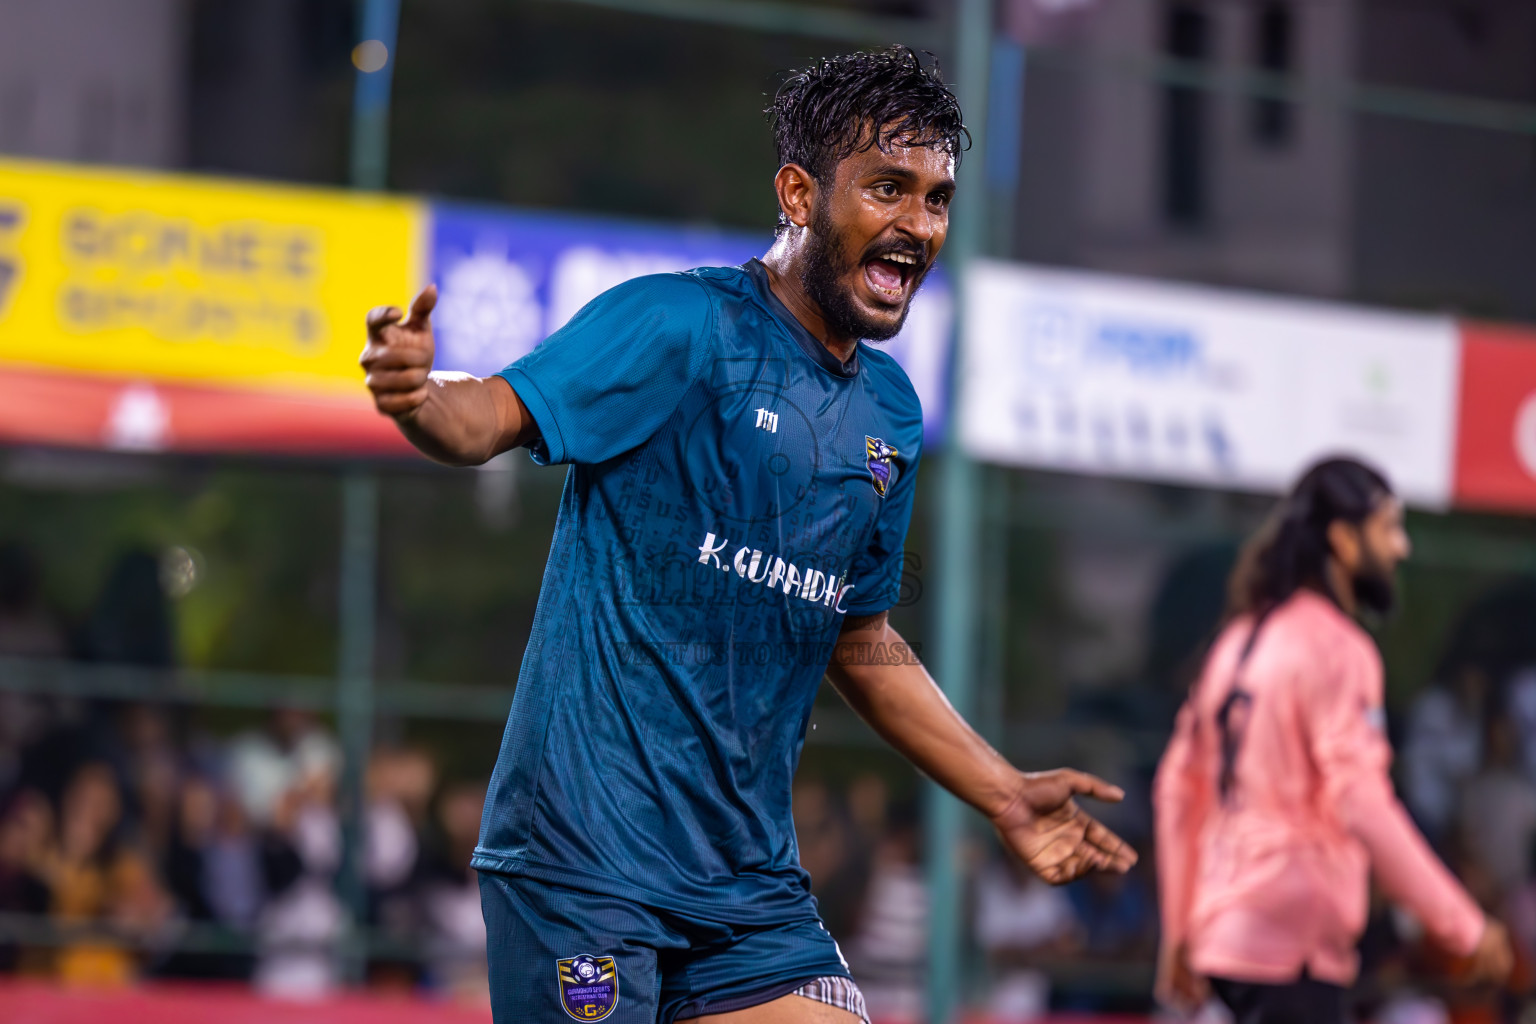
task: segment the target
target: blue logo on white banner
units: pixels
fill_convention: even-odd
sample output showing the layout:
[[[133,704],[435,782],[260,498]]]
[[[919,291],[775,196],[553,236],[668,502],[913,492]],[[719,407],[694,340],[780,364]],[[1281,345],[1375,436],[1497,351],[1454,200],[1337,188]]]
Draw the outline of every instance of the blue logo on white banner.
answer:
[[[768,250],[770,236],[642,223],[564,214],[536,213],[449,203],[434,204],[430,275],[440,286],[440,300],[434,317],[439,367],[488,376],[526,354],[603,291],[634,277],[706,266],[738,265]],[[937,267],[915,300],[902,334],[881,346],[905,368],[924,406],[926,440],[938,441],[945,409],[952,324],[951,288]]]

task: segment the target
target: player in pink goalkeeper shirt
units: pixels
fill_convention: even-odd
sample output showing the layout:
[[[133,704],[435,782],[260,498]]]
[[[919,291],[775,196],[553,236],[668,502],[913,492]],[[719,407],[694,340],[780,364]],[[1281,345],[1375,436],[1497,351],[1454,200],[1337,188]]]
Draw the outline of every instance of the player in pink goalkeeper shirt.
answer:
[[[1395,796],[1389,774],[1391,751],[1384,731],[1382,662],[1372,640],[1353,618],[1360,612],[1386,613],[1393,603],[1395,566],[1410,553],[1401,504],[1379,473],[1355,461],[1335,458],[1308,471],[1244,551],[1232,579],[1229,618],[1182,710],[1154,782],[1156,839],[1163,929],[1157,986],[1162,1002],[1188,1009],[1203,1003],[1213,988],[1241,1024],[1337,1024],[1345,1019],[1345,995],[1357,972],[1356,944],[1366,922],[1371,871],[1388,895],[1414,914],[1432,938],[1468,961],[1469,979],[1500,980],[1509,972],[1512,956],[1505,928],[1486,917],[1430,849]]]

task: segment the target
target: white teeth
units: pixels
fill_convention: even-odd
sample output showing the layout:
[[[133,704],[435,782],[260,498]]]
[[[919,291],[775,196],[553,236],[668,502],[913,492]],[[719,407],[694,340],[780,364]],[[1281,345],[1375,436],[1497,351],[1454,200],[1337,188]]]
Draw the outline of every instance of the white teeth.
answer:
[[[903,254],[889,254],[883,258],[890,261],[910,265],[915,265],[917,261],[915,257]]]

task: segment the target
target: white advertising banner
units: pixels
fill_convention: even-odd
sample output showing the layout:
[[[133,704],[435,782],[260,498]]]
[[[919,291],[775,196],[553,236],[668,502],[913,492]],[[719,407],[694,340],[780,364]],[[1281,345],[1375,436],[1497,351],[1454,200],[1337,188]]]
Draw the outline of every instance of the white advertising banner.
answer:
[[[1436,508],[1450,504],[1459,351],[1453,320],[1095,274],[983,261],[972,269],[966,295],[959,417],[962,443],[973,457],[991,462],[1245,490],[1281,491],[1314,459],[1331,453],[1359,456],[1381,467],[1407,501]]]

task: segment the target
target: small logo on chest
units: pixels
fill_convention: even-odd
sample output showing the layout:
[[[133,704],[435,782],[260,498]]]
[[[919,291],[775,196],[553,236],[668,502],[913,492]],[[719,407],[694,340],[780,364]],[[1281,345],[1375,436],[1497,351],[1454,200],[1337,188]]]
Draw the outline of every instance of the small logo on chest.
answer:
[[[779,422],[779,414],[772,412],[765,408],[755,409],[756,417],[755,427],[771,433],[777,433]]]
[[[872,484],[877,495],[884,498],[892,481],[892,459],[900,453],[882,439],[866,435],[866,466],[871,476]]]

